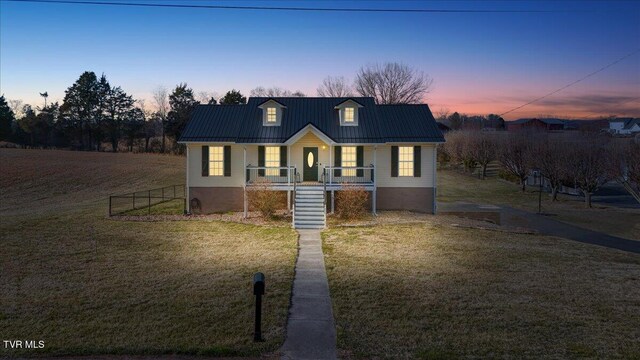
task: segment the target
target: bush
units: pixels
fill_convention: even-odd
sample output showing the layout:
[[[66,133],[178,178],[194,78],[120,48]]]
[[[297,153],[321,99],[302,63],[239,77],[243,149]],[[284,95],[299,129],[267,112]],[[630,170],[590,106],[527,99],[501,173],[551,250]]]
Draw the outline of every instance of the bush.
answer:
[[[259,211],[264,218],[272,219],[274,217],[276,210],[278,210],[286,200],[285,196],[285,192],[269,190],[267,181],[262,181],[257,185],[249,189],[247,193],[249,205],[253,208]]]
[[[336,212],[339,217],[343,219],[353,219],[362,217],[367,212],[368,194],[364,188],[356,186],[350,186],[336,192]]]

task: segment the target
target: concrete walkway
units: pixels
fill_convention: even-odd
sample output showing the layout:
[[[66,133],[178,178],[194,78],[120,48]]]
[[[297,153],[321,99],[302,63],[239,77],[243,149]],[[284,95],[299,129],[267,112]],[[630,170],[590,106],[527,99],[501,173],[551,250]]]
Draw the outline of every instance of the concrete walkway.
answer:
[[[299,236],[299,252],[295,270],[295,276],[293,286],[292,302],[288,318],[286,339],[281,351],[283,359],[336,359],[336,333],[329,290],[321,244],[320,230],[298,230]]]

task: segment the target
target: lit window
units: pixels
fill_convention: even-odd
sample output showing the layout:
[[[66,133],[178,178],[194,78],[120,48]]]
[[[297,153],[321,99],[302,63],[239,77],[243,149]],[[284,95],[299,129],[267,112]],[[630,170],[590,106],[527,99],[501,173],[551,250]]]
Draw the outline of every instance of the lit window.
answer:
[[[269,146],[265,148],[265,167],[270,168],[276,168],[280,167],[280,146]],[[266,169],[266,176],[279,176],[280,172],[279,169]]]
[[[399,155],[398,164],[398,172],[399,176],[414,176],[414,148],[411,146],[402,146],[398,148]]]
[[[344,121],[345,122],[353,123],[354,121],[355,116],[354,115],[355,113],[354,108],[350,107],[348,107],[344,109],[345,118]]]
[[[356,158],[356,146],[343,146],[341,149],[341,167],[357,167]],[[356,176],[356,169],[342,169],[342,176]]]
[[[274,107],[268,107],[267,110],[267,122],[270,123],[274,123],[277,121],[276,114],[276,108]]]
[[[224,146],[209,146],[209,176],[224,176]]]

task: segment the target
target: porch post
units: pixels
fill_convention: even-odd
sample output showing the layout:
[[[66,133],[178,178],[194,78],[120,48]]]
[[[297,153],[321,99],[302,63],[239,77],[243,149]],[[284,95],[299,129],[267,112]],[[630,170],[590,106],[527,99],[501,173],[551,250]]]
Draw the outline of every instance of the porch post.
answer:
[[[247,175],[243,174],[243,178],[245,179],[243,189],[243,209],[244,215],[242,216],[246,219],[248,216],[248,202],[246,185],[246,176]],[[247,166],[247,154],[246,147],[247,146],[243,147],[243,173],[246,172]]]
[[[377,169],[377,146],[374,145],[373,162],[374,167],[373,168],[373,181],[372,202],[372,212],[375,216],[377,213],[376,209],[377,195],[377,179],[378,177],[376,173]]]
[[[331,212],[332,214],[335,213],[335,190],[332,190],[331,193]]]
[[[333,170],[331,169],[334,165],[333,164],[333,160],[332,158],[334,150],[333,149],[333,145],[330,145],[329,148],[329,163],[328,165],[330,170],[328,176],[327,174],[329,184],[332,184],[332,176]],[[333,200],[333,191],[332,193],[332,202]],[[332,209],[332,214],[333,212],[333,207]]]

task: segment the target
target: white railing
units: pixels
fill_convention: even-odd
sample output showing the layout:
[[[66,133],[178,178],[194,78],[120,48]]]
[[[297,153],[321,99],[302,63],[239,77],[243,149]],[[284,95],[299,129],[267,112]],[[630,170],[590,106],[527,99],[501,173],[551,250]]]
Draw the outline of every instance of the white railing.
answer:
[[[362,167],[344,167],[326,166],[323,172],[324,182],[329,185],[338,184],[360,184],[365,185],[370,184],[374,184],[374,165]]]
[[[295,166],[285,167],[269,167],[247,166],[246,169],[245,181],[247,185],[255,185],[267,183],[271,184],[290,185],[294,184],[298,178]]]

